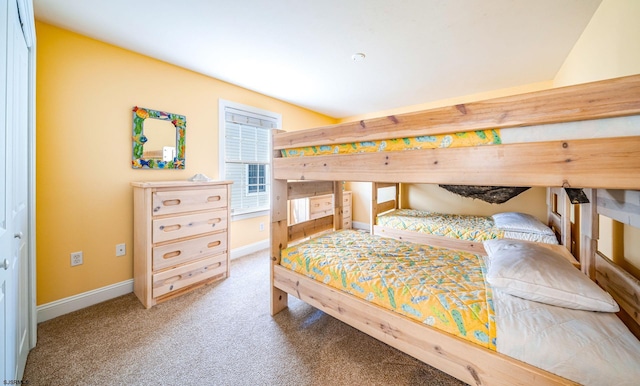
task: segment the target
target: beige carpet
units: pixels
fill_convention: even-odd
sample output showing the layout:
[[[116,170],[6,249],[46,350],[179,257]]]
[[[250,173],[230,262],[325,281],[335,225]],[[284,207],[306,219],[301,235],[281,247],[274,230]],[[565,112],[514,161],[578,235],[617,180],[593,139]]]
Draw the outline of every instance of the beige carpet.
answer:
[[[38,343],[29,355],[24,376],[29,385],[458,385],[462,383],[354,329],[292,297],[288,309],[273,317],[269,313],[269,259],[265,251],[233,260],[230,278],[146,310],[132,293],[127,295],[41,323],[38,327]]]

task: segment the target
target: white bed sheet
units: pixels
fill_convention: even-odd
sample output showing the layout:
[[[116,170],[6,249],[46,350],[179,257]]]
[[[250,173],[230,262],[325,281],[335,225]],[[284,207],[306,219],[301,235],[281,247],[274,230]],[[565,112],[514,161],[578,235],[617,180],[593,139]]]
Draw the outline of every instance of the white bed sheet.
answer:
[[[539,242],[549,244],[557,245],[559,244],[555,235],[554,236],[542,234],[534,233],[523,232],[509,231],[504,231],[504,238],[509,239],[523,240],[528,241]]]
[[[552,306],[515,297],[498,290],[493,290],[497,336],[497,351],[501,353],[585,385],[637,385],[640,380],[640,343],[615,314],[576,310]],[[540,347],[552,347],[552,350],[540,350]]]

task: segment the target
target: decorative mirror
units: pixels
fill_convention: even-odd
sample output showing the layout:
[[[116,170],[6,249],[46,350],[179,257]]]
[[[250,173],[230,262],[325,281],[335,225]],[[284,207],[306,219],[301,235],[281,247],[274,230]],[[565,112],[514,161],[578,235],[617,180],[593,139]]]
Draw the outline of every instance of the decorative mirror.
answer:
[[[135,106],[133,110],[133,147],[132,168],[166,169],[185,169],[185,141],[186,117],[181,115],[143,108]]]

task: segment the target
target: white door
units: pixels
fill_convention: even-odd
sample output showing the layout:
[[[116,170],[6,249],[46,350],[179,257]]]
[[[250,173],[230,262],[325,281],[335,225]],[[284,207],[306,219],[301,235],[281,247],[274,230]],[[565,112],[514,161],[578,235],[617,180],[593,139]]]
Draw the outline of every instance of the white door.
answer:
[[[28,127],[29,85],[29,53],[22,29],[16,0],[10,0],[1,5],[0,17],[3,27],[0,36],[2,42],[0,75],[3,80],[3,86],[0,90],[4,107],[1,112],[0,149],[3,154],[0,175],[0,286],[0,327],[3,331],[1,351],[3,368],[3,379],[8,381],[21,379],[26,362],[29,346],[29,288],[30,288],[28,251],[29,213]]]
[[[12,284],[11,278],[10,265],[13,246],[13,236],[10,221],[10,207],[11,201],[8,181],[11,175],[11,139],[7,124],[7,100],[6,96],[7,90],[7,81],[8,23],[4,22],[8,20],[8,11],[10,2],[4,2],[0,7],[0,77],[1,81],[0,96],[0,149],[1,154],[0,163],[0,329],[2,333],[0,351],[0,362],[2,366],[2,379],[8,380],[13,378],[13,369],[16,365],[15,356],[11,351],[11,347],[8,343],[15,336],[9,318],[10,313],[9,306],[9,290]]]
[[[9,90],[8,95],[13,99],[9,104],[12,108],[9,117],[13,152],[12,156],[11,203],[11,217],[14,238],[12,270],[16,304],[15,308],[16,324],[15,354],[17,360],[15,374],[20,379],[23,373],[29,346],[28,332],[29,328],[29,309],[28,305],[29,285],[29,268],[27,239],[28,233],[28,175],[28,113],[29,82],[28,78],[29,62],[29,53],[20,21],[17,2],[11,1],[13,6],[9,13],[9,18],[14,21],[8,24],[13,27],[13,33],[9,32],[9,39],[13,41],[13,47],[10,47],[8,64],[13,64],[13,71],[8,70],[11,81],[7,82]]]

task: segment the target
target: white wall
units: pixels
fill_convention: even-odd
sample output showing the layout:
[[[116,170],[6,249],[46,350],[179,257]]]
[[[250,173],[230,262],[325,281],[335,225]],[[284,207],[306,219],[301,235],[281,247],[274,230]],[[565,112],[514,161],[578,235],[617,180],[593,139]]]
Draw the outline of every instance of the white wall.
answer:
[[[604,0],[601,4],[554,79],[554,87],[576,84],[631,75],[640,74],[640,0]],[[624,259],[635,267],[640,268],[640,229],[624,226]],[[614,248],[612,237],[613,227],[610,220],[601,218],[599,249],[610,257]]]

